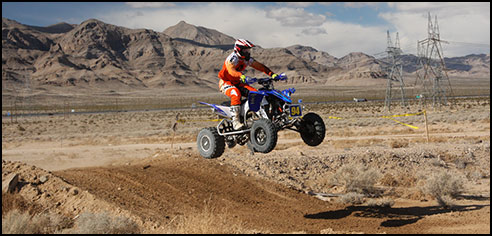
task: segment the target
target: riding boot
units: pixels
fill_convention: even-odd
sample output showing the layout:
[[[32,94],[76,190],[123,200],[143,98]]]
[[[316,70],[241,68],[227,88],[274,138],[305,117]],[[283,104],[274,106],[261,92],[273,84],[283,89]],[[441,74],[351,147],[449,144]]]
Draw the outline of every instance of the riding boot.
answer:
[[[236,106],[231,106],[232,118],[233,128],[236,130],[242,129],[244,126],[245,125],[241,123],[240,118],[240,106],[238,105],[234,105]]]

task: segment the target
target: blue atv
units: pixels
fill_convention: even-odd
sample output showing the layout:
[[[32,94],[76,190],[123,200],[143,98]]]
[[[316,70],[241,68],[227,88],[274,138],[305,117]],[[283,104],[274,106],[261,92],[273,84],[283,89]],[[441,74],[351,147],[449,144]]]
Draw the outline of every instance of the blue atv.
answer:
[[[208,159],[220,157],[223,153],[226,145],[231,149],[237,144],[242,145],[247,144],[252,152],[268,153],[274,149],[276,145],[278,136],[277,132],[284,129],[289,129],[300,133],[302,139],[308,146],[316,146],[322,143],[324,139],[326,130],[325,125],[321,117],[315,113],[308,113],[303,115],[303,106],[300,104],[292,104],[291,96],[295,91],[294,87],[281,91],[274,89],[273,82],[286,80],[287,76],[282,73],[274,79],[268,78],[251,78],[247,77],[246,82],[249,84],[257,83],[262,86],[257,92],[245,90],[240,93],[248,98],[241,103],[240,117],[241,121],[244,125],[244,128],[240,130],[233,129],[232,120],[232,113],[230,109],[230,105],[225,102],[220,105],[201,102],[198,103],[210,106],[221,120],[216,127],[203,128],[197,135],[197,142],[198,150],[203,157]]]

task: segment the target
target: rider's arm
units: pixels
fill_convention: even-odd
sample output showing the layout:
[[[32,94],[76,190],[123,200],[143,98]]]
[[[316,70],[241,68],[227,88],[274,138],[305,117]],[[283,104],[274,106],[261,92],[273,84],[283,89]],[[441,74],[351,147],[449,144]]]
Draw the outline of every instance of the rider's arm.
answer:
[[[254,60],[252,64],[251,63],[251,67],[253,67],[255,69],[263,72],[269,76],[272,76],[270,75],[274,74],[270,69],[261,63],[255,60]]]
[[[239,77],[243,74],[235,69],[235,65],[228,60],[225,63],[228,73],[233,77]]]

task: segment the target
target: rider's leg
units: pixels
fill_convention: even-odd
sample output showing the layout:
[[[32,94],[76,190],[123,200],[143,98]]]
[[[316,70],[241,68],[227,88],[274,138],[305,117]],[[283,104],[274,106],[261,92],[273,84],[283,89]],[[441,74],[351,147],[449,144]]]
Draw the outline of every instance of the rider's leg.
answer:
[[[238,85],[239,88],[244,88],[250,91],[255,91],[255,92],[259,91],[255,88],[249,85],[241,83],[241,84]],[[246,94],[245,95],[246,97]]]
[[[220,86],[220,90],[226,95],[231,98],[231,106],[232,118],[233,128],[237,130],[243,128],[244,126],[240,121],[240,116],[241,94],[239,90],[239,89],[234,86],[228,81],[222,81],[221,79]]]
[[[240,120],[240,105],[234,105],[236,106],[231,106],[232,118],[233,128],[236,130],[242,129],[244,126],[244,125]]]

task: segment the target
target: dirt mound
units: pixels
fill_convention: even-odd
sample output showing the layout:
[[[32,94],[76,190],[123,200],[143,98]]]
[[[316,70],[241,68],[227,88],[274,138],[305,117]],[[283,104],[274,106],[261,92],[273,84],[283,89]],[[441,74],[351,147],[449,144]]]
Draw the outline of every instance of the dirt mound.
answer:
[[[206,160],[196,155],[185,157],[159,156],[154,159],[121,166],[75,169],[53,172],[71,183],[120,208],[128,209],[132,214],[141,218],[143,222],[151,221],[160,224],[169,224],[177,215],[186,215],[192,212],[203,210],[205,206],[222,209],[234,218],[239,218],[247,228],[258,230],[262,232],[291,232],[301,230],[317,233],[322,229],[327,228],[321,224],[316,228],[303,216],[326,210],[330,205],[313,197],[270,181],[249,177],[229,166],[217,161]]]
[[[17,174],[19,180],[14,191],[20,195],[28,204],[32,204],[40,212],[49,212],[66,216],[72,218],[76,218],[81,212],[99,212],[106,211],[115,214],[124,215],[131,218],[129,213],[110,204],[104,201],[99,199],[91,193],[86,190],[75,186],[49,171],[44,170],[35,166],[30,165],[19,162],[6,161],[2,160],[2,182],[9,176]],[[30,206],[26,206],[28,209]]]

